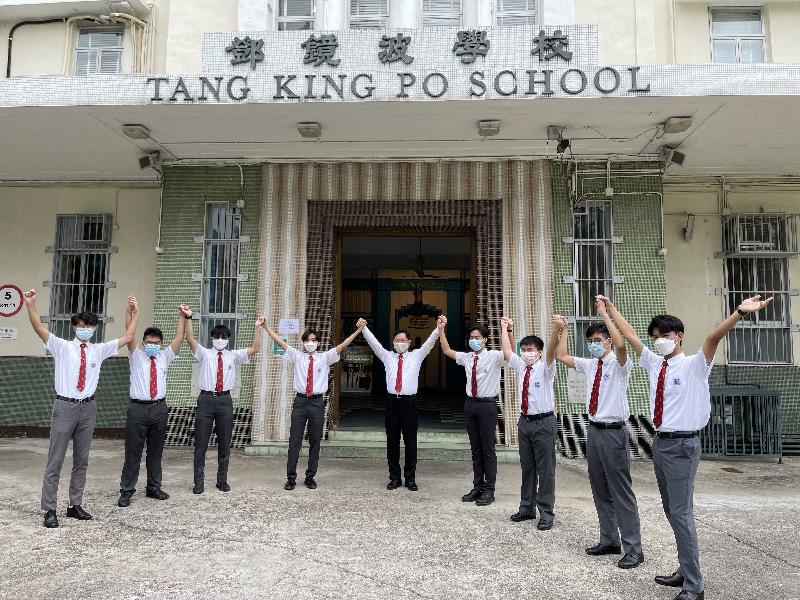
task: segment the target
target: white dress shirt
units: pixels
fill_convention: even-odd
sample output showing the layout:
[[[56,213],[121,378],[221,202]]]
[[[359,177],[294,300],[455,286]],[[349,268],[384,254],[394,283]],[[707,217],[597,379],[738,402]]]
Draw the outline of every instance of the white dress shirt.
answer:
[[[339,361],[341,355],[333,348],[325,352],[314,352],[313,381],[313,395],[327,393],[328,387],[330,366]],[[299,351],[288,345],[282,358],[293,365],[293,386],[296,393],[306,395],[307,378],[311,354]]]
[[[480,353],[470,352],[456,352],[456,363],[464,367],[466,372],[466,394],[471,397],[472,370],[475,356],[478,355],[477,374],[477,396],[484,398],[499,396],[500,390],[501,369],[504,362],[504,355],[502,351],[484,349]]]
[[[400,393],[396,391],[398,364],[400,354],[383,348],[368,327],[364,327],[362,331],[370,347],[376,356],[384,365],[385,369],[387,393],[391,395],[415,395],[418,390],[419,373],[423,362],[434,346],[439,336],[439,332],[436,328],[419,348],[403,353],[402,377]]]
[[[555,359],[550,365],[546,365],[543,357],[531,365],[528,390],[528,409],[526,414],[531,415],[555,411],[554,381],[556,372],[556,364]],[[512,354],[508,362],[509,366],[518,373],[518,394],[520,398],[520,410],[521,408],[523,384],[527,366],[522,358],[516,354]]]
[[[628,356],[625,365],[620,365],[615,353],[612,351],[602,358],[603,366],[598,396],[598,404],[595,416],[589,415],[590,421],[609,423],[609,422],[626,421],[631,416],[627,396],[627,390],[632,369],[632,360]],[[590,359],[574,357],[576,371],[584,375],[586,382],[586,409],[588,414],[590,406],[592,390],[598,368],[598,359]]]
[[[220,351],[212,348],[211,349],[198,345],[193,355],[199,364],[200,368],[198,383],[199,390],[214,392],[216,388],[218,365],[218,356]],[[229,350],[227,348],[221,351],[223,361],[223,391],[229,391],[234,387],[236,374],[235,365],[248,363],[250,359],[246,349]]]
[[[154,359],[156,366],[157,393],[155,397],[151,399],[150,390],[150,383],[151,359],[138,345],[135,350],[129,354],[130,376],[130,398],[143,401],[155,400],[164,398],[166,393],[166,381],[167,367],[177,358],[170,345],[163,348]]]
[[[101,364],[105,359],[118,354],[118,340],[95,344],[81,341],[76,338],[68,341],[58,337],[51,333],[44,347],[50,352],[54,359],[54,380],[56,394],[67,398],[80,399],[88,398],[95,393],[99,378]],[[86,377],[83,391],[79,391],[77,387],[81,362],[81,344],[85,344],[86,368]]]
[[[665,379],[662,422],[657,431],[696,431],[705,427],[710,417],[710,393],[708,381],[712,368],[708,363],[701,349],[695,355],[686,356],[683,352],[669,359]],[[649,372],[650,386],[650,399],[651,417],[654,417],[656,392],[659,373],[664,359],[645,347],[642,351],[639,360],[640,365]]]

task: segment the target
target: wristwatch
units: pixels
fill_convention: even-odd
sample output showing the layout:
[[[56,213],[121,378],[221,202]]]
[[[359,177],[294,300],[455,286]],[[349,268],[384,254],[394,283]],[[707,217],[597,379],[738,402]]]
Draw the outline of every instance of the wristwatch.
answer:
[[[737,308],[737,312],[738,312],[740,316],[744,317],[748,314],[747,313],[743,311],[739,308]]]
[[[190,314],[188,315],[184,314],[184,318],[188,320],[192,319],[192,316],[194,315]]]

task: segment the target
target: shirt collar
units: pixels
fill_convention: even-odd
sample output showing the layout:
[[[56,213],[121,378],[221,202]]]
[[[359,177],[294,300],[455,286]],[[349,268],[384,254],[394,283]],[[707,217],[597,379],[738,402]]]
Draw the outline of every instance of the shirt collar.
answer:
[[[685,353],[684,354],[683,352],[678,354],[667,360],[669,366],[673,364],[682,361],[686,358]]]

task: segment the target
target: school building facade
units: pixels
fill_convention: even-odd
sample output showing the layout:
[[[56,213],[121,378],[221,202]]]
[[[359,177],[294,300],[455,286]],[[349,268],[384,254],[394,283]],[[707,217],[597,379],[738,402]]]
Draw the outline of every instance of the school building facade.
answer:
[[[800,4],[793,2],[712,3],[689,0],[622,1],[604,5],[586,0],[348,0],[63,2],[14,0],[0,5],[0,32],[9,40],[0,51],[0,203],[4,215],[0,284],[40,290],[40,310],[56,334],[68,334],[70,313],[88,307],[104,317],[99,335],[109,340],[122,331],[127,294],[139,297],[143,326],[156,323],[171,338],[180,302],[195,307],[197,333],[204,344],[214,323],[228,323],[239,346],[250,342],[255,315],[263,312],[274,327],[284,318],[320,330],[324,347],[347,335],[361,315],[385,345],[401,326],[423,341],[440,313],[448,315],[448,339],[462,349],[468,322],[488,323],[495,348],[501,315],[513,317],[515,334],[547,336],[553,313],[570,316],[572,351],[584,353],[584,327],[597,320],[590,300],[600,292],[610,296],[644,336],[651,315],[668,312],[684,319],[686,352],[695,352],[710,329],[750,294],[776,297],[767,314],[741,323],[718,350],[711,385],[725,396],[711,421],[764,430],[750,406],[775,401],[786,451],[800,435],[800,268],[797,223],[800,206],[798,127],[792,117],[800,89]],[[0,320],[0,430],[7,435],[46,434],[53,397],[52,364],[30,327],[24,309]],[[237,373],[234,443],[254,454],[280,452],[288,438],[292,392],[290,372],[265,339],[265,350]],[[327,450],[342,455],[367,455],[369,444],[347,444],[381,430],[382,374],[364,343],[356,343],[332,374],[328,402]],[[460,429],[463,375],[436,347],[422,372],[422,428],[435,436]],[[196,388],[194,361],[185,345],[169,372],[170,445],[191,445]],[[123,354],[104,363],[97,396],[99,433],[120,434],[127,408],[128,366]],[[586,420],[581,383],[560,366],[556,382],[563,454],[581,456]],[[631,450],[647,456],[651,431],[645,372],[635,367],[629,391]],[[514,449],[518,403],[515,374],[505,370],[497,444]],[[347,430],[369,433],[348,439]]]

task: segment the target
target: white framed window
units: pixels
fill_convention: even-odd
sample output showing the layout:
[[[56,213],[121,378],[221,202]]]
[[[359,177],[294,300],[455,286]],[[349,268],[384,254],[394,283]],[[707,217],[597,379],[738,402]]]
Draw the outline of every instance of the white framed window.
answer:
[[[124,39],[124,26],[100,27],[96,26],[78,27],[75,54],[75,75],[82,76],[94,74],[114,74],[122,72],[123,43]]]
[[[766,62],[766,43],[761,8],[712,8],[710,12],[710,19],[712,58],[713,63],[761,63]]]
[[[59,337],[71,340],[71,315],[84,311],[97,314],[99,318],[95,341],[103,341],[105,325],[109,320],[107,316],[107,288],[114,286],[109,280],[110,254],[117,250],[110,245],[112,214],[66,214],[57,216],[55,244],[46,250],[54,255],[52,280],[46,284],[51,290],[48,323],[50,331]]]
[[[536,26],[538,22],[538,0],[496,0],[495,9],[495,25],[500,26]]]
[[[423,27],[450,26],[460,26],[462,19],[462,4],[461,0],[423,0],[423,8],[422,23]]]
[[[314,29],[315,10],[315,0],[278,0],[278,6],[277,27],[279,31],[290,30],[310,30]]]
[[[361,28],[366,29],[382,29],[388,27],[389,15],[389,7],[388,0],[350,0],[350,15],[349,20],[351,29]]]
[[[207,346],[211,344],[210,331],[217,325],[227,325],[231,331],[230,348],[236,347],[237,320],[242,317],[237,312],[240,274],[239,269],[241,214],[230,206],[230,202],[208,202],[206,208],[205,231],[203,241],[204,247],[201,300],[202,307],[200,333],[202,343]]]

